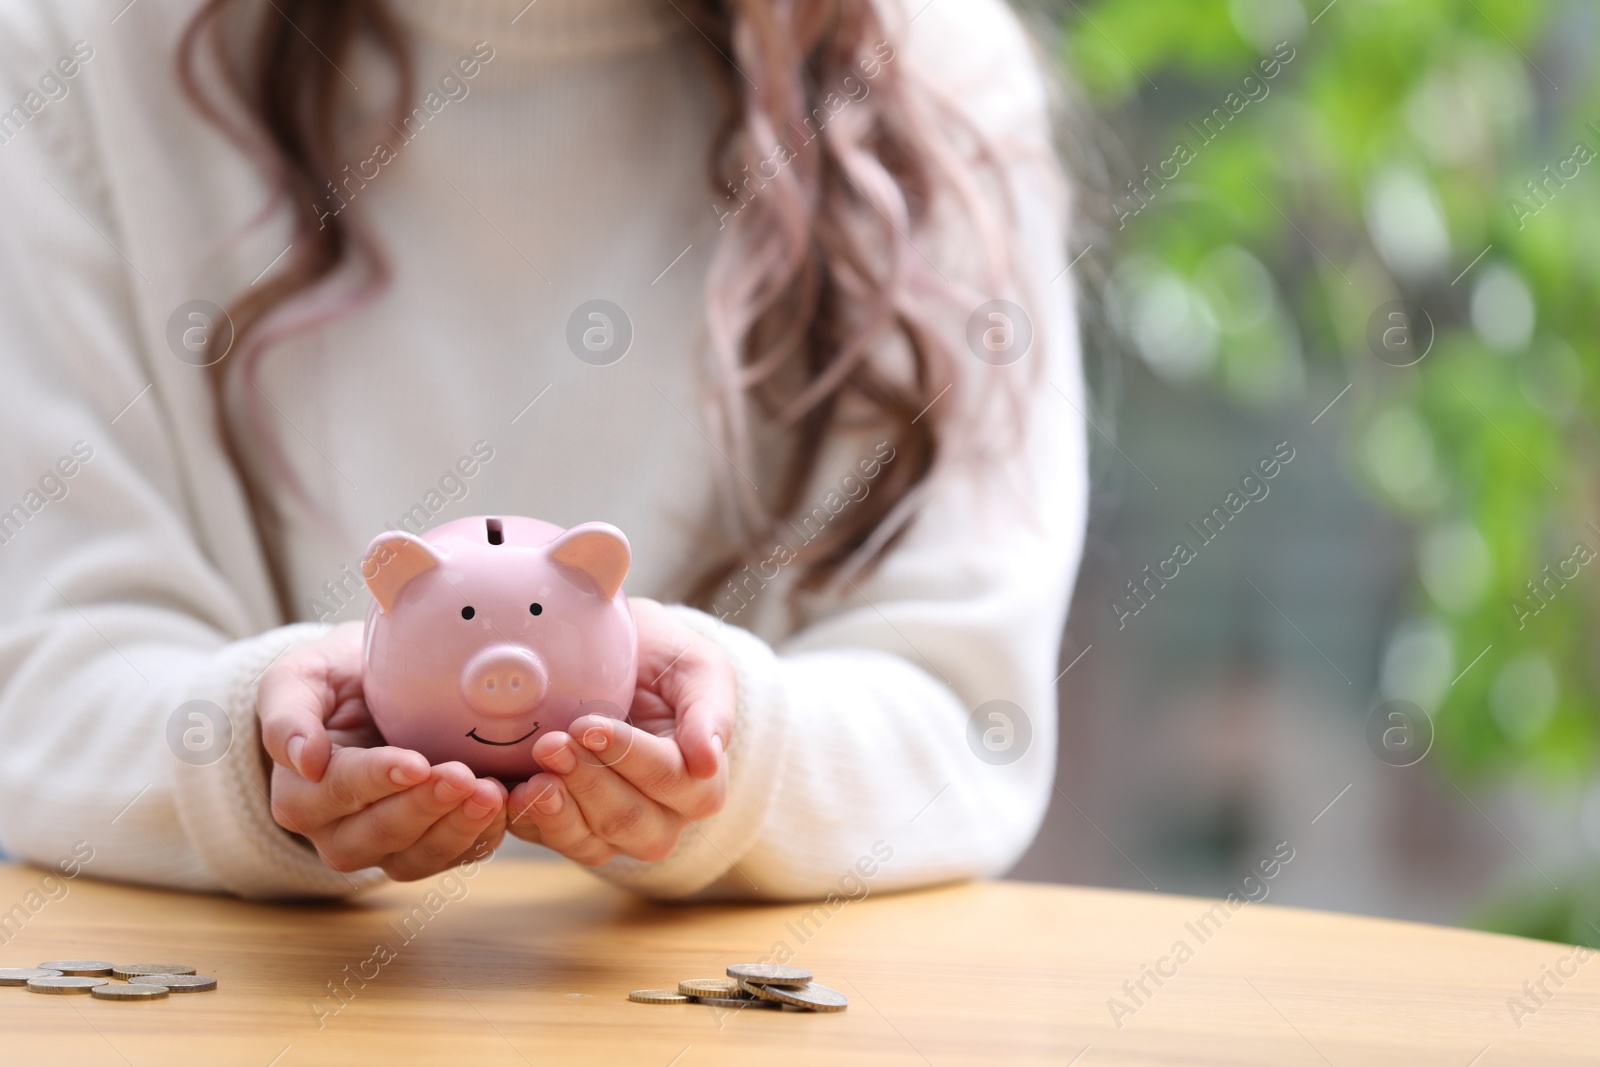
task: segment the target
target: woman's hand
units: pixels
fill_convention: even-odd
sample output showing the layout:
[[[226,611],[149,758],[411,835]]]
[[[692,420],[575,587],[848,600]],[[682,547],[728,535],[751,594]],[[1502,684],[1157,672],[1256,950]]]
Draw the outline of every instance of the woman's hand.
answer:
[[[454,762],[433,766],[418,752],[385,745],[368,712],[361,689],[362,622],[347,622],[314,641],[290,651],[264,673],[257,687],[257,710],[263,744],[274,762],[270,801],[275,820],[286,829],[308,838],[330,868],[346,872],[377,866],[397,880],[416,880],[452,867],[498,844],[506,830],[506,789],[495,779],[478,779],[464,764]]]
[[[510,795],[511,832],[589,866],[600,865],[619,853],[652,862],[670,856],[689,822],[709,817],[723,808],[727,783],[726,748],[733,732],[736,684],[732,663],[718,646],[685,625],[654,600],[629,598],[638,633],[638,681],[628,722],[597,715],[580,716],[566,731],[543,736],[533,745],[533,756],[545,770],[515,787]]]

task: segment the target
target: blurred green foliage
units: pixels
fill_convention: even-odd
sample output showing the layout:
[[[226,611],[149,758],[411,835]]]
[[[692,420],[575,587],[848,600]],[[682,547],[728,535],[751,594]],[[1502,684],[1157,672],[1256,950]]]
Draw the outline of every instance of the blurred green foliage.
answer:
[[[1597,279],[1600,268],[1600,96],[1593,57],[1600,27],[1596,5],[1531,0],[1067,0],[1061,9],[1065,68],[1122,146],[1104,229],[1115,252],[1106,293],[1109,316],[1132,350],[1170,383],[1217,390],[1244,407],[1316,412],[1340,395],[1316,429],[1340,444],[1352,478],[1416,531],[1411,621],[1391,645],[1383,683],[1431,712],[1438,730],[1434,756],[1460,781],[1505,774],[1572,790],[1595,770],[1600,697],[1594,642],[1600,535],[1593,494]],[[1559,892],[1514,894],[1480,918],[1494,928],[1566,941],[1600,942],[1600,876],[1579,868],[1578,852]],[[1396,299],[1422,307],[1432,325],[1379,312]],[[1407,367],[1402,341],[1419,345],[1434,333],[1427,356]],[[1376,337],[1397,341],[1380,359],[1368,331],[1377,311]]]

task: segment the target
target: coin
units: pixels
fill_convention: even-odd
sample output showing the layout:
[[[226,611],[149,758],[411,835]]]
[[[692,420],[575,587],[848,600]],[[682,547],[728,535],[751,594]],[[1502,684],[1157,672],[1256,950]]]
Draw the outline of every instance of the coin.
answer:
[[[208,991],[217,988],[217,980],[213,977],[188,974],[136,975],[129,979],[130,984],[163,986],[174,992],[181,993]]]
[[[104,984],[90,989],[92,996],[99,999],[135,1001],[161,999],[170,995],[169,987],[147,984]]]
[[[736,1010],[746,1008],[781,1008],[780,1004],[772,1001],[747,997],[729,997],[699,996],[694,999],[701,1004],[723,1007]]]
[[[737,980],[737,984],[744,995],[757,999],[768,1000],[765,996],[762,991],[764,987],[753,984],[743,980]]]
[[[116,977],[127,979],[137,976],[160,975],[192,975],[196,973],[195,967],[177,964],[155,963],[117,965],[113,967],[112,974]]]
[[[812,972],[799,968],[778,965],[760,964],[736,964],[728,967],[725,973],[730,977],[758,985],[803,986],[814,978]]]
[[[89,993],[95,987],[109,984],[106,978],[90,976],[49,976],[29,980],[26,987],[31,991],[37,993],[65,995]]]
[[[690,1003],[690,998],[674,990],[658,989],[643,989],[630,992],[628,996],[630,1001],[645,1003],[659,1004]]]
[[[842,994],[830,988],[811,983],[802,987],[760,986],[744,983],[749,991],[764,999],[782,1004],[787,1004],[813,1011],[841,1011],[848,1007],[848,999]]]
[[[89,960],[66,960],[64,961],[47,961],[39,964],[39,968],[57,971],[66,976],[110,976],[114,965],[108,962]]]
[[[678,992],[686,997],[728,997],[739,998],[745,995],[740,991],[738,980],[727,978],[703,978],[679,981]]]
[[[2,968],[0,972],[0,986],[25,986],[30,979],[61,976],[61,972],[53,969],[33,968]]]

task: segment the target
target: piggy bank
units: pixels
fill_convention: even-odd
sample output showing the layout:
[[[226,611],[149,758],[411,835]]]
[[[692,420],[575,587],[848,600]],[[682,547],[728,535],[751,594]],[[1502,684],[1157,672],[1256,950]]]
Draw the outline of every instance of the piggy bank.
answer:
[[[636,629],[621,585],[631,563],[630,545],[621,531],[606,523],[585,523],[566,530],[534,518],[481,516],[450,521],[418,536],[395,530],[378,535],[365,552],[361,573],[375,598],[366,618],[363,658],[364,697],[375,725],[389,744],[416,750],[433,762],[461,761],[478,774],[515,782],[540,770],[530,751],[541,735],[562,730],[583,713],[625,717],[635,689],[637,664]]]

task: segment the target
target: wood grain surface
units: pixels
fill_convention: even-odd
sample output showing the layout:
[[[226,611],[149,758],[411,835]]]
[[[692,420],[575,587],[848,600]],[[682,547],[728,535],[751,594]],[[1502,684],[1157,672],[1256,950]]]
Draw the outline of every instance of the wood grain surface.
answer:
[[[1600,963],[1563,945],[1249,903],[1235,912],[1211,900],[1020,883],[974,883],[898,895],[876,893],[841,905],[669,906],[633,899],[569,865],[499,858],[463,874],[387,886],[350,903],[283,906],[114,885],[0,864],[0,966],[31,966],[51,957],[189,963],[220,980],[219,990],[147,1003],[118,1003],[0,988],[0,1063],[143,1065],[463,1064],[473,1067],[590,1063],[682,1067],[710,1064],[1055,1065],[1185,1064],[1486,1067],[1600,1063]],[[627,991],[719,975],[727,963],[772,960],[775,948],[851,999],[848,1012],[825,1014],[630,1004]]]

